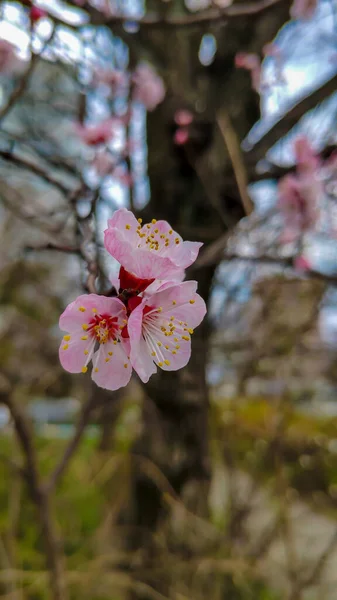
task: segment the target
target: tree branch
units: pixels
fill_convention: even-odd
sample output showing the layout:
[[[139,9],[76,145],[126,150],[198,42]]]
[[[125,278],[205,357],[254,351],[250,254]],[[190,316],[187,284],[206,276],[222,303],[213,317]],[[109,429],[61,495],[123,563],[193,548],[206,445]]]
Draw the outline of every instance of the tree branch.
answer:
[[[194,14],[184,16],[149,14],[140,18],[135,18],[125,15],[115,15],[108,17],[93,7],[88,2],[82,7],[90,16],[92,24],[97,25],[107,25],[112,26],[129,22],[135,23],[142,27],[184,27],[202,25],[208,25],[213,23],[246,16],[252,16],[264,11],[283,1],[281,0],[255,0],[257,1],[244,3],[238,2],[230,6],[223,8],[213,8]],[[72,2],[67,2],[72,5],[77,6]]]
[[[332,77],[311,93],[300,100],[294,105],[254,144],[249,142],[249,135],[243,142],[242,147],[246,154],[248,161],[256,163],[262,159],[271,147],[280,139],[287,134],[303,115],[312,109],[318,104],[324,100],[330,95],[336,91],[337,79],[337,74]]]
[[[93,409],[96,408],[95,395],[92,395],[84,405],[80,414],[74,435],[70,441],[59,463],[55,468],[46,485],[47,492],[50,493],[55,487],[62,477],[70,461],[77,449],[81,441],[85,428],[87,425]]]

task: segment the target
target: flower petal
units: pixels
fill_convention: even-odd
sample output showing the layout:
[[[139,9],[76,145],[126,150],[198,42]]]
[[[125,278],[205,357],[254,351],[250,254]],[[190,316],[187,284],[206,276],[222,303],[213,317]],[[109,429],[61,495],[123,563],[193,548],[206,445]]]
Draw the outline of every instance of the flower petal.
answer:
[[[170,257],[176,266],[180,268],[185,269],[195,262],[198,256],[200,247],[204,244],[197,242],[186,241],[176,245],[170,252]]]
[[[130,359],[133,367],[143,382],[147,383],[151,375],[158,371],[151,356],[151,350],[145,342],[142,336],[143,307],[139,305],[131,314],[128,321],[128,329],[131,348]]]
[[[93,356],[95,345],[95,338],[81,335],[82,332],[74,333],[70,336],[65,336],[71,340],[63,340],[59,349],[59,356],[62,367],[67,371],[71,373],[80,373],[87,365]],[[82,337],[86,337],[87,339],[81,339]]]
[[[95,294],[89,294],[85,295],[82,295],[77,298],[71,303],[67,307],[60,317],[59,324],[61,330],[69,332],[80,331],[83,324],[88,324],[96,312],[101,313],[107,313],[113,316],[121,316],[126,310],[122,302],[116,298],[109,298]]]
[[[137,230],[139,226],[139,224],[133,213],[125,208],[121,208],[114,212],[112,218],[108,220],[108,228],[106,231],[112,230],[110,231],[118,230],[122,235],[124,240],[129,242],[132,246],[136,246],[138,242],[139,238],[137,234]]]
[[[93,357],[93,362],[92,379],[97,385],[105,389],[116,390],[127,385],[130,379],[132,371],[131,364],[125,352],[124,345],[121,343],[114,344],[112,341],[105,344],[101,344],[98,350]]]

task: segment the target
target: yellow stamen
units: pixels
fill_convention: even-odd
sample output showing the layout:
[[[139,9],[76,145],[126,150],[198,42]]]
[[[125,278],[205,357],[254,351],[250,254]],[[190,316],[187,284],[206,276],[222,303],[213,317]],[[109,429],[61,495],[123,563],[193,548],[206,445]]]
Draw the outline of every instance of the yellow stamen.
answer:
[[[80,306],[78,310],[81,312],[85,312],[86,310],[86,308],[82,306],[81,307]]]
[[[97,373],[98,372],[98,368],[96,368],[93,370]]]
[[[62,348],[63,350],[67,350],[69,347],[68,343],[67,345],[66,343]]]
[[[157,312],[162,312],[163,308],[160,306],[159,308],[158,306]]]
[[[84,353],[84,355],[88,355],[89,354],[88,350],[85,350]]]
[[[167,345],[165,345],[165,349],[167,349],[168,351],[169,347],[168,345]]]
[[[82,324],[82,328],[85,332],[88,328],[88,325],[86,324]]]
[[[130,230],[131,228],[132,227],[128,224],[126,224],[125,227],[126,230]]]
[[[187,330],[191,335],[195,332],[194,331],[192,328],[188,328]]]
[[[158,364],[159,367],[162,367],[163,365],[162,361],[161,363],[160,361]]]
[[[176,245],[177,244],[181,243],[180,242],[180,241],[177,237],[175,240]]]
[[[152,219],[151,223],[152,221],[152,224],[156,224],[157,220],[156,219]]]
[[[162,343],[160,342],[158,342],[158,346],[161,347],[162,345]]]
[[[177,303],[174,299],[172,302],[172,305],[176,305]]]
[[[156,352],[153,351],[151,354],[151,356],[156,356]]]
[[[190,304],[194,304],[195,302],[196,301],[191,299],[189,302]]]
[[[142,220],[143,222],[142,218],[138,218],[138,223],[142,224]]]
[[[105,361],[107,364],[110,360],[110,359],[108,356],[106,359],[105,357]]]
[[[176,345],[175,347],[177,350],[180,349],[180,345]]]
[[[85,341],[86,340],[88,339],[88,335],[83,335],[85,336],[81,336],[81,340]]]
[[[70,341],[71,337],[70,335],[66,335],[62,338],[66,341]]]
[[[113,343],[115,345],[117,345],[117,340],[114,340]]]
[[[86,373],[88,369],[86,366],[83,366],[81,370],[83,372],[81,373]]]
[[[173,232],[172,228],[171,231],[170,229],[168,233],[171,235]]]
[[[164,362],[168,367],[170,365],[170,361],[168,360],[164,360]]]
[[[124,368],[127,368],[128,366],[128,365],[126,362],[124,365]]]
[[[112,356],[113,354],[112,350],[111,352],[110,350],[108,353],[109,356]]]
[[[177,353],[174,349],[172,352],[173,355],[176,355]]]
[[[182,339],[186,341],[189,341],[191,339],[187,336],[182,336]]]
[[[96,308],[92,308],[92,312],[95,313],[97,313],[97,309]]]

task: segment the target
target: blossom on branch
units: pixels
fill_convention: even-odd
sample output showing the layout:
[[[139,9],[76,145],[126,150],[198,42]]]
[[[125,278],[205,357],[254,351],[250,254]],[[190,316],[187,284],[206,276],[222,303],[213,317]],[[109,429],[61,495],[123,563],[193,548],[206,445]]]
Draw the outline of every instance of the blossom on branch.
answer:
[[[64,336],[59,351],[60,361],[64,369],[72,373],[86,373],[88,369],[87,365],[92,360],[93,365],[92,378],[98,386],[111,390],[115,390],[126,385],[130,379],[132,370],[129,359],[129,343],[120,335],[127,321],[126,316],[128,311],[122,301],[116,298],[109,298],[93,294],[80,296],[66,308],[60,318],[59,325],[61,330],[68,332]]]
[[[191,337],[194,328],[200,324],[206,313],[206,306],[201,297],[196,292],[197,284],[194,280],[181,283],[172,282],[163,285],[153,294],[142,298],[137,297],[128,302],[134,307],[130,315],[127,328],[130,339],[131,352],[130,356],[133,367],[141,379],[145,383],[149,380],[150,376],[156,372],[158,367],[164,370],[171,371],[177,370],[183,367],[188,363],[191,353]]]
[[[123,208],[116,211],[113,216],[108,222],[108,227],[105,231],[104,243],[107,250],[126,270],[143,279],[181,279],[183,271],[195,261],[202,243],[185,241],[173,230],[167,221],[153,219],[151,223],[143,225],[134,216],[132,212]]]
[[[118,279],[113,282],[117,297],[110,298],[93,294],[80,296],[66,308],[60,319],[60,328],[66,332],[60,347],[60,360],[63,367],[71,373],[86,373],[88,362],[93,361],[92,379],[101,387],[114,390],[127,384],[133,367],[143,382],[147,382],[150,376],[157,371],[157,367],[170,371],[180,369],[186,365],[191,355],[191,336],[195,327],[200,324],[206,313],[205,303],[196,292],[197,285],[195,281],[182,282],[184,271],[197,257],[201,243],[184,242],[166,221],[158,221],[154,219],[143,227],[131,212],[124,208],[115,212],[105,232],[105,247],[121,264]]]
[[[166,91],[162,78],[158,76],[151,66],[144,63],[142,63],[137,66],[132,78],[133,86],[133,99],[142,103],[148,111],[153,111],[164,99]]]

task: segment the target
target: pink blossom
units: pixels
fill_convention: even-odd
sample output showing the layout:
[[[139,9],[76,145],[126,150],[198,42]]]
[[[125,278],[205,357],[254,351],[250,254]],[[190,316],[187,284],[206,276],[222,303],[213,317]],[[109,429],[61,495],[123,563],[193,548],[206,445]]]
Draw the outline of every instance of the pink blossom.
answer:
[[[176,131],[173,138],[175,144],[178,145],[182,145],[186,144],[189,138],[189,133],[187,128],[185,127],[179,127]]]
[[[94,168],[99,176],[104,177],[111,174],[116,165],[116,159],[112,155],[112,154],[105,150],[101,151],[97,151],[92,163],[91,163]]]
[[[15,47],[8,41],[4,39],[0,39],[0,73],[5,74],[10,74],[15,72],[21,66],[21,62],[17,56]]]
[[[174,279],[181,278],[182,272],[195,261],[202,243],[185,241],[172,229],[168,222],[152,220],[152,222],[142,226],[131,212],[123,208],[116,211],[113,216],[108,222],[108,228],[104,231],[105,236],[104,243],[107,250],[127,271],[142,279]]]
[[[76,130],[78,134],[84,143],[90,146],[95,146],[101,144],[107,144],[116,133],[116,127],[118,123],[117,119],[109,118],[96,125],[88,125],[76,124]]]
[[[63,368],[71,373],[86,373],[88,362],[93,361],[92,379],[101,387],[111,390],[115,390],[126,385],[131,377],[132,368],[128,357],[130,353],[129,342],[122,337],[121,333],[127,321],[127,313],[125,305],[118,298],[109,298],[93,294],[80,296],[67,307],[60,318],[59,325],[62,331],[67,332],[62,341],[59,352],[60,360]]]
[[[313,149],[311,144],[307,137],[303,135],[297,137],[294,143],[294,148],[296,161],[299,171],[311,171],[317,169],[320,163],[320,161],[317,155]]]
[[[134,85],[133,92],[133,98],[143,104],[147,110],[152,111],[164,100],[166,90],[162,79],[158,76],[150,65],[141,62],[137,67],[133,75],[132,80]]]
[[[290,12],[291,18],[298,20],[302,19],[304,20],[308,20],[312,18],[316,10],[317,6],[317,0],[294,0]]]
[[[252,86],[254,90],[258,92],[260,91],[261,77],[261,63],[260,59],[257,54],[240,52],[235,55],[235,66],[238,68],[243,68],[249,71],[251,76]]]
[[[188,363],[191,353],[191,337],[194,328],[200,324],[206,313],[206,306],[201,297],[196,292],[197,284],[194,280],[181,283],[173,282],[167,283],[155,293],[142,299],[138,297],[132,299],[129,303],[133,309],[130,315],[127,328],[130,339],[131,351],[130,357],[133,367],[141,379],[145,383],[149,380],[150,376],[156,372],[158,367],[168,371],[178,370]]]
[[[176,124],[180,127],[186,127],[190,125],[193,121],[194,120],[194,116],[192,112],[187,109],[179,109],[175,112],[174,116],[174,120]]]

